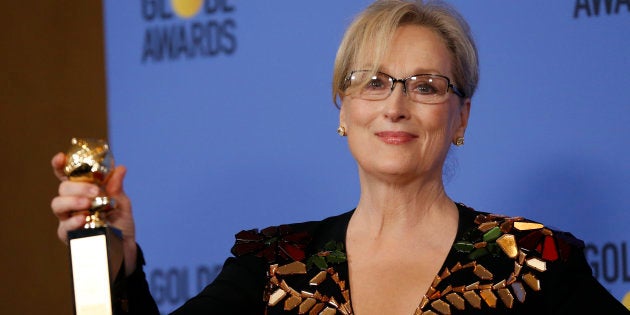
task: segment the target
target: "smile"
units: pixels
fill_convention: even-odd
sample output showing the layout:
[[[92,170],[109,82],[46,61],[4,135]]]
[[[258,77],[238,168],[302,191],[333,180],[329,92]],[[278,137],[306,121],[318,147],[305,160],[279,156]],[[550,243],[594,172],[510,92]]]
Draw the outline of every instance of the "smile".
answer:
[[[388,144],[403,144],[415,140],[418,136],[407,132],[393,131],[385,131],[381,132],[378,132],[374,134],[379,137],[382,141]]]

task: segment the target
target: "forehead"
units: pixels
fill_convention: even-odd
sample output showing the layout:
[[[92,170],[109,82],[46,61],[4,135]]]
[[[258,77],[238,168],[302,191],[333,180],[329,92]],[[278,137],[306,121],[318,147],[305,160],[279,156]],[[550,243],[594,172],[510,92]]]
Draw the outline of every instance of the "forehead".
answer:
[[[414,25],[405,25],[397,28],[390,41],[384,55],[377,68],[392,75],[399,77],[422,73],[442,74],[450,77],[452,60],[450,52],[446,46],[445,42],[436,31],[427,27]],[[362,60],[367,61],[365,57]]]

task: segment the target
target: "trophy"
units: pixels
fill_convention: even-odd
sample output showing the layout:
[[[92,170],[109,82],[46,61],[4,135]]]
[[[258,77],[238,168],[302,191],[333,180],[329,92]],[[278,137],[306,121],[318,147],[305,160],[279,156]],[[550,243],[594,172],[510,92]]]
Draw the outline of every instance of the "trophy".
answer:
[[[83,228],[68,232],[73,287],[74,305],[74,314],[79,315],[114,315],[114,310],[112,294],[112,286],[122,266],[123,261],[122,248],[122,235],[120,230],[107,225],[106,220],[107,212],[115,208],[115,201],[104,194],[104,188],[114,168],[114,159],[107,143],[100,139],[83,139],[73,138],[66,157],[65,173],[70,181],[90,182],[99,186],[102,193],[93,199],[87,213]]]

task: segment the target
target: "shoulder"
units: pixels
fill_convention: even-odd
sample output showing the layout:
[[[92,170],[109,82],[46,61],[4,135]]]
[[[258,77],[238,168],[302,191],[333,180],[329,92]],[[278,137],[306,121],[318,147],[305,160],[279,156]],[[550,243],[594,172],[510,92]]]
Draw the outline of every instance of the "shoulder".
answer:
[[[455,246],[460,250],[469,251],[473,257],[487,253],[505,255],[515,260],[519,255],[525,255],[530,258],[534,258],[532,264],[537,260],[544,262],[566,261],[575,255],[583,256],[584,242],[569,232],[548,226],[544,223],[521,216],[511,216],[495,213],[479,211],[460,203],[458,207],[460,212],[460,228],[458,232],[458,240]]]
[[[579,295],[578,291],[591,292],[597,291],[590,267],[585,258],[584,251],[584,242],[567,232],[547,226],[543,223],[520,216],[512,216],[475,210],[462,204],[458,204],[460,214],[459,229],[446,265],[450,274],[449,281],[445,281],[442,285],[463,286],[463,292],[468,292],[465,285],[476,282],[478,286],[470,287],[472,291],[483,296],[484,288],[490,288],[493,293],[499,295],[506,306],[530,311],[549,302],[560,304]]]
[[[328,242],[333,241],[343,242],[345,235],[345,229],[353,211],[349,211],[342,214],[330,217],[317,221],[308,221],[267,227],[262,229],[256,229],[242,230],[235,235],[235,243],[231,250],[232,254],[238,257],[245,255],[254,255],[263,258],[269,263],[273,263],[295,261],[303,261],[306,257],[307,252],[313,247],[317,247],[324,239]]]

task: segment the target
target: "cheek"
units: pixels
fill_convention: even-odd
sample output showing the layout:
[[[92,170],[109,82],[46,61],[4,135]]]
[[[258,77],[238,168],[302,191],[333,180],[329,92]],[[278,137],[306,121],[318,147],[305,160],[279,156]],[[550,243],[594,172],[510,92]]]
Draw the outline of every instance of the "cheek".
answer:
[[[459,121],[459,110],[455,107],[446,107],[451,104],[444,104],[444,107],[431,107],[425,108],[416,115],[421,132],[422,142],[426,146],[425,149],[434,148],[430,150],[434,150],[439,147],[450,146],[450,143],[456,132]]]
[[[354,99],[350,97],[346,97],[343,101],[341,112],[341,116],[343,121],[347,126],[345,127],[350,128],[355,127],[360,125],[364,125],[374,118],[375,114],[373,110],[370,110],[372,104],[366,104],[365,101],[358,99]]]
[[[426,105],[415,115],[420,121],[420,125],[422,125],[424,130],[433,134],[437,133],[440,134],[445,134],[449,132],[454,124],[454,116],[451,110],[445,106],[440,107],[432,105]]]
[[[439,122],[440,128],[445,135],[449,136],[455,133],[457,127],[460,123],[460,119],[461,109],[459,104],[452,102],[444,105],[441,110],[435,113],[435,120]]]

